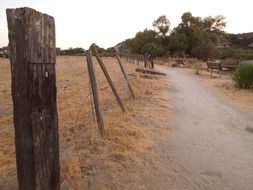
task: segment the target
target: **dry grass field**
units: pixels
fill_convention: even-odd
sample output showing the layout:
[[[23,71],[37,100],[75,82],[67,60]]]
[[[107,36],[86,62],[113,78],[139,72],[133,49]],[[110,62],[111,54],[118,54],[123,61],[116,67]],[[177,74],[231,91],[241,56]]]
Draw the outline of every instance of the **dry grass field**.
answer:
[[[57,74],[57,93],[59,124],[60,150],[61,178],[61,185],[63,190],[72,189],[76,190],[91,189],[147,189],[148,181],[148,177],[150,172],[149,162],[155,166],[157,160],[146,161],[145,155],[148,153],[150,158],[152,158],[152,147],[169,135],[169,127],[168,123],[172,123],[173,119],[172,114],[172,109],[168,95],[168,91],[169,85],[165,77],[160,77],[156,76],[152,79],[144,77],[145,75],[133,72],[137,66],[123,62],[134,90],[136,97],[135,101],[131,98],[124,79],[115,58],[105,58],[104,61],[119,94],[128,112],[122,113],[118,106],[109,86],[95,59],[94,60],[101,104],[106,131],[104,139],[99,136],[90,97],[90,90],[85,57],[58,57],[56,66]],[[12,117],[12,108],[10,70],[9,60],[5,59],[0,59],[0,189],[17,189],[15,160],[14,131]]]

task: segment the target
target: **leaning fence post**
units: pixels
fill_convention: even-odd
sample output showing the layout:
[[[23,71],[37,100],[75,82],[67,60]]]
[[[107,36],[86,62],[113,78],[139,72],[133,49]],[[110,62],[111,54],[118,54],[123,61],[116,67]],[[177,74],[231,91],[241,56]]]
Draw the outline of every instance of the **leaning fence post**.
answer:
[[[100,109],[100,105],[98,93],[96,79],[95,73],[92,60],[92,54],[90,48],[87,52],[86,50],[86,56],[88,71],[89,76],[90,80],[91,87],[93,98],[95,109],[96,117],[99,130],[101,136],[103,136],[105,131],[104,128],[104,124],[102,115]]]
[[[56,97],[56,79],[55,64],[56,60],[55,37],[55,26],[53,17],[43,14],[29,8],[20,8],[16,9],[6,9],[9,34],[9,47],[11,67],[12,87],[13,110],[14,114],[15,140],[16,153],[17,173],[19,186],[19,190],[40,190],[44,189],[51,190],[60,190],[60,184],[59,150],[58,129],[58,121]]]
[[[120,66],[122,72],[127,83],[128,87],[129,90],[133,99],[135,99],[134,93],[131,87],[131,85],[126,74],[122,64],[119,56],[117,54],[116,57]]]
[[[94,49],[95,56],[105,76],[108,82],[115,97],[117,102],[119,105],[123,113],[124,111],[125,113],[125,109],[123,104],[116,90],[115,86],[114,86],[110,76],[105,66],[103,61],[99,55],[95,46],[93,45],[92,44],[93,51]]]

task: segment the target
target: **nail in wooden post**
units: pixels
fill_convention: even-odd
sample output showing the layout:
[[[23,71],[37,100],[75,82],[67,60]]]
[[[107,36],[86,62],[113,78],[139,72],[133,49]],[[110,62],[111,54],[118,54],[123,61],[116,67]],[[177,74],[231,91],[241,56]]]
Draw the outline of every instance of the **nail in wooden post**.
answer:
[[[6,9],[9,34],[9,54],[11,66],[12,88],[13,110],[14,116],[15,138],[17,173],[19,186],[19,190],[60,190],[59,146],[58,133],[58,122],[56,92],[56,76],[55,67],[56,59],[55,36],[55,29],[54,18],[45,14],[42,14],[30,8],[19,8],[15,9]]]
[[[114,86],[109,74],[105,66],[103,61],[99,55],[95,46],[94,45],[92,46],[95,54],[95,56],[105,76],[108,82],[115,97],[117,102],[119,105],[123,113],[124,111],[125,113],[125,109],[123,104],[117,92],[115,87]]]
[[[102,115],[100,110],[100,106],[98,92],[97,87],[96,78],[93,66],[91,50],[88,50],[86,54],[87,64],[89,75],[92,91],[94,104],[95,108],[96,117],[99,130],[101,136],[105,135],[104,134],[104,125]]]
[[[122,72],[126,81],[130,92],[133,99],[135,99],[135,97],[133,91],[131,87],[131,85],[126,74],[122,64],[119,56],[117,54],[116,57],[120,66]]]

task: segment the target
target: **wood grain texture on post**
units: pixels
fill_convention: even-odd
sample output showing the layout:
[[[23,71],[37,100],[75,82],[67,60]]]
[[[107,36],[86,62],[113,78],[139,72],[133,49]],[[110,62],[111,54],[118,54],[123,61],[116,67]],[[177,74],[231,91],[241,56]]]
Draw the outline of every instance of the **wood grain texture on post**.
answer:
[[[30,8],[19,8],[15,9],[6,9],[9,34],[9,54],[11,65],[12,89],[13,109],[14,117],[15,139],[17,170],[19,190],[60,190],[59,147],[58,132],[58,121],[56,97],[56,78],[55,65],[56,59],[55,36],[55,29],[54,18],[45,14],[40,13]]]

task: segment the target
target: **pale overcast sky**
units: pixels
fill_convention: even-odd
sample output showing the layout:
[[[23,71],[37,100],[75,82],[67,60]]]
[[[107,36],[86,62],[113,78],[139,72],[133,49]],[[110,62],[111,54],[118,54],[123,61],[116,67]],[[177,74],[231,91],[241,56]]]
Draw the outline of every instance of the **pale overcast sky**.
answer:
[[[42,12],[54,16],[56,24],[56,35],[57,47],[65,48],[72,47],[79,47],[88,48],[90,44],[94,42],[105,48],[113,46],[122,41],[128,38],[134,37],[135,33],[146,28],[152,28],[152,21],[164,13],[170,20],[172,27],[176,26],[180,21],[183,13],[189,11],[195,16],[199,16],[204,17],[209,16],[224,15],[226,18],[227,26],[225,31],[232,33],[236,33],[253,32],[253,24],[251,19],[253,18],[253,0],[176,0],[172,1],[168,0],[84,0],[0,0],[0,47],[4,46],[8,44],[8,36],[5,8],[30,7]]]

